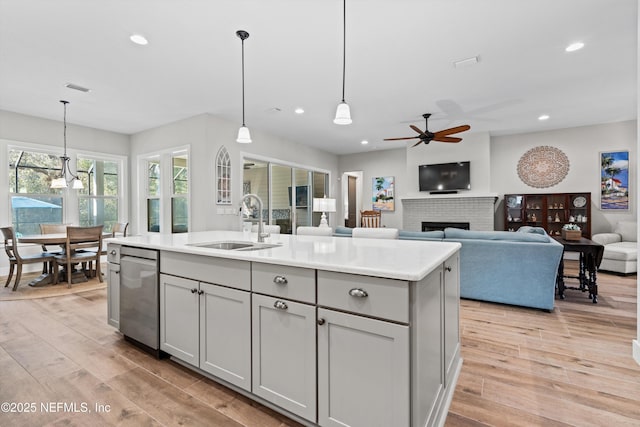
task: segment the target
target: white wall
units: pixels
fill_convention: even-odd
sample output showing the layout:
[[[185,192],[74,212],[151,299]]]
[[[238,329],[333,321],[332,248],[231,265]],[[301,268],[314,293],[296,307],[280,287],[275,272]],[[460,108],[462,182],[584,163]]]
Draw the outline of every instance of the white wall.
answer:
[[[491,190],[499,195],[500,199],[498,203],[502,208],[502,199],[505,193],[591,192],[592,201],[591,211],[592,221],[592,234],[611,231],[616,222],[620,220],[632,220],[636,218],[637,201],[635,195],[635,189],[631,187],[630,200],[630,209],[626,211],[599,210],[600,182],[600,152],[629,150],[630,165],[629,178],[630,186],[637,185],[637,128],[636,121],[621,122],[525,134],[491,137]],[[520,180],[517,174],[517,164],[522,155],[532,148],[543,145],[552,146],[561,150],[567,155],[570,165],[568,175],[559,183],[549,188],[539,189],[530,187]],[[497,224],[503,225],[501,209],[497,213]]]
[[[276,137],[251,130],[252,144],[239,144],[235,142],[239,125],[207,114],[203,114],[132,135],[131,140],[132,177],[137,178],[139,165],[136,160],[137,156],[185,145],[190,145],[191,199],[191,231],[214,229],[239,229],[240,225],[237,214],[237,209],[242,191],[242,177],[243,169],[241,158],[253,155],[262,158],[276,159],[302,166],[309,166],[326,170],[331,174],[330,185],[330,194],[336,194],[337,156],[320,150],[315,149]],[[232,176],[232,205],[218,206],[215,202],[215,157],[222,145],[226,146],[231,158]],[[137,205],[132,205],[131,213],[137,228],[140,223]],[[138,193],[137,197],[144,196]]]
[[[428,197],[428,192],[419,192],[419,184],[418,175],[419,165],[470,161],[471,185],[471,190],[467,191],[463,190],[459,191],[459,195],[486,195],[492,192],[489,172],[491,168],[490,156],[491,150],[491,140],[489,134],[485,132],[479,133],[466,133],[460,135],[464,140],[459,143],[448,143],[432,142],[426,146],[422,144],[415,147],[409,146],[406,151],[407,184],[405,188],[395,190],[400,193],[400,197]]]
[[[382,222],[383,226],[402,229],[402,205],[399,195],[411,184],[407,182],[406,154],[404,149],[391,150],[377,151],[339,156],[339,163],[340,177],[344,172],[363,171],[361,206],[357,206],[356,211],[372,209],[373,179],[382,176],[395,176],[395,211],[382,211]],[[343,197],[339,196],[337,211],[344,212]],[[344,225],[344,220],[340,218],[340,225]],[[330,215],[337,218],[342,215]]]

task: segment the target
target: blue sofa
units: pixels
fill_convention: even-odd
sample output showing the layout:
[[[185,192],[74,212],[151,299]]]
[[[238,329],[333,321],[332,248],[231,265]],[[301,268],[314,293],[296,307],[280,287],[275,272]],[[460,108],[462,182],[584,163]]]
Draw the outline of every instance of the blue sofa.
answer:
[[[460,296],[464,298],[550,310],[554,309],[555,292],[557,271],[563,252],[563,246],[548,236],[542,228],[534,227],[521,227],[518,232],[496,231],[473,231],[450,228],[441,231],[419,232],[400,231],[399,239],[434,241],[453,241],[462,243],[460,255]],[[351,229],[344,227],[337,227],[333,235],[347,237],[351,235]]]

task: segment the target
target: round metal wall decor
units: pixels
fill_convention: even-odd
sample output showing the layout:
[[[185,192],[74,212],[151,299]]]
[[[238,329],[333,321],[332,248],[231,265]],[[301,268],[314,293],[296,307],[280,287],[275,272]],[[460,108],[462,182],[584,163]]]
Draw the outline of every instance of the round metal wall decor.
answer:
[[[527,151],[520,159],[517,166],[517,171],[518,175],[523,182],[531,187],[540,188],[544,188],[554,186],[563,180],[569,172],[569,161],[567,156],[560,150],[554,147],[548,146],[540,146]]]

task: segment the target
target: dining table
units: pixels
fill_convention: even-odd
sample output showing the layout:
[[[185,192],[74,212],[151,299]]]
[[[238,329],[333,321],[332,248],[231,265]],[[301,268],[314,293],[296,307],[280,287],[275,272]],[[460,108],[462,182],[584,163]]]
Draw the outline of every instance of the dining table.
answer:
[[[63,253],[66,247],[67,235],[66,233],[51,233],[49,234],[45,234],[29,235],[18,237],[18,243],[30,243],[48,246],[59,245]],[[53,284],[53,275],[47,271],[29,282],[29,286],[35,287]],[[73,269],[72,274],[72,283],[78,283],[85,282],[88,280],[85,274],[81,271]],[[58,282],[62,282],[61,278],[66,275],[66,270],[63,266]],[[107,232],[103,232],[102,239],[112,237],[112,233]]]

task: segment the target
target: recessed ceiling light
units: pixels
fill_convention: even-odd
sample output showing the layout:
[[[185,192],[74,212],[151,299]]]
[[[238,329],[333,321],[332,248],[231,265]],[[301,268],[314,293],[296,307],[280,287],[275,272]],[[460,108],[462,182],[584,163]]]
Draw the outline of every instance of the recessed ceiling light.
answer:
[[[538,116],[538,120],[543,121],[547,120],[551,117],[549,115],[545,114]]]
[[[567,52],[573,52],[581,49],[584,47],[584,43],[580,42],[576,42],[567,46],[565,50]]]
[[[366,140],[362,140],[361,143],[363,145],[367,145],[368,143],[368,141]]]
[[[134,43],[140,45],[146,45],[148,44],[148,40],[143,36],[139,34],[134,34],[130,36],[130,40]]]
[[[304,109],[299,107],[294,110],[294,112],[297,114],[302,114],[304,113]]]

